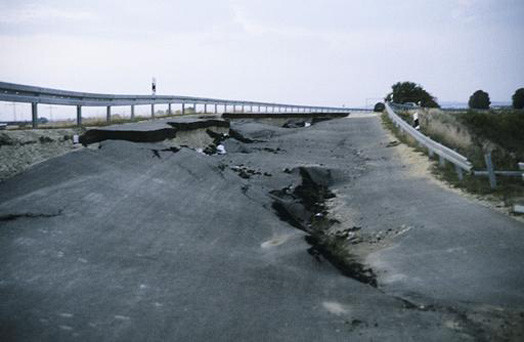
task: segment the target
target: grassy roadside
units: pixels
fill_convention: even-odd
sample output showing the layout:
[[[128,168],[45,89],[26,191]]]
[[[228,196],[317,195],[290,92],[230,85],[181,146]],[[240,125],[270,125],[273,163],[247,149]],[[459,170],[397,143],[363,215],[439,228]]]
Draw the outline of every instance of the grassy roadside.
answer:
[[[497,177],[497,189],[491,189],[487,177],[478,177],[465,173],[463,180],[459,180],[454,167],[451,163],[446,163],[445,167],[439,167],[438,156],[430,157],[427,149],[419,146],[413,138],[406,134],[403,134],[393,123],[389,118],[385,112],[381,116],[384,127],[391,131],[396,138],[401,142],[409,146],[418,152],[424,153],[432,162],[431,173],[438,179],[443,181],[452,187],[461,189],[471,194],[478,195],[487,196],[491,199],[504,202],[505,206],[512,206],[517,199],[524,197],[524,185],[522,180],[518,178],[502,177]],[[443,139],[434,139],[441,142]]]

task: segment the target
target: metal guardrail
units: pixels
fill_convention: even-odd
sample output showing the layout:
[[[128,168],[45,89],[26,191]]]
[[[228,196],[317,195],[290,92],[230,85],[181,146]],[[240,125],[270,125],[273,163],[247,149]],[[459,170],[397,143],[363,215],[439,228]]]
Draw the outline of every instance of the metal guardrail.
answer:
[[[521,178],[524,177],[524,171],[495,171],[497,170],[493,171],[495,175],[499,176],[512,177],[517,177]],[[482,170],[474,170],[472,175],[479,176],[489,176],[490,171]]]
[[[440,156],[440,165],[444,166],[445,162],[448,161],[454,164],[459,179],[462,180],[464,170],[468,172],[473,176],[488,177],[491,189],[497,188],[497,182],[496,177],[518,177],[524,180],[524,162],[517,163],[520,171],[504,171],[502,170],[496,171],[492,161],[491,152],[485,153],[485,159],[487,170],[472,170],[472,164],[463,156],[449,148],[441,144],[434,141],[430,138],[424,135],[410,125],[396,114],[392,108],[404,108],[396,104],[386,103],[386,109],[389,117],[395,125],[415,139],[421,145],[427,148],[431,157],[434,153]],[[520,211],[524,213],[524,205],[521,205]],[[414,109],[414,107],[409,108]]]
[[[349,112],[351,108],[283,104],[277,103],[231,100],[185,96],[143,95],[124,95],[104,94],[77,92],[0,82],[0,101],[32,103],[32,126],[37,127],[38,123],[38,104],[72,105],[77,107],[77,124],[82,125],[82,106],[107,106],[107,121],[111,120],[111,106],[131,106],[131,118],[134,118],[134,105],[151,105],[151,114],[154,118],[154,105],[159,104],[168,104],[168,114],[171,114],[171,104],[182,104],[182,114],[185,114],[185,104],[204,105],[204,112],[207,113],[207,105],[214,105],[214,113],[218,112],[218,106],[224,106],[225,112],[229,106],[233,106],[233,112],[239,105],[244,113],[245,107],[250,107],[252,112],[254,107],[258,107],[258,111],[269,112],[281,111],[286,112]]]
[[[395,125],[415,139],[419,144],[427,148],[430,156],[437,154],[440,160],[440,165],[443,166],[446,161],[450,162],[454,165],[460,180],[463,176],[463,170],[469,172],[472,170],[472,165],[467,158],[447,147],[437,142],[426,136],[411,126],[396,114],[389,103],[385,103],[388,116],[393,122]],[[415,109],[412,106],[411,109]]]
[[[418,106],[402,104],[395,103],[389,102],[390,107],[395,108],[393,109],[406,110],[416,110],[421,108]]]
[[[474,170],[473,173],[474,176],[487,177],[489,178],[490,186],[494,190],[497,186],[497,181],[496,176],[511,177],[520,177],[524,182],[524,163],[520,162],[517,165],[520,171],[506,171],[502,170],[496,171],[492,161],[491,152],[489,152],[484,155],[485,158],[487,170]]]

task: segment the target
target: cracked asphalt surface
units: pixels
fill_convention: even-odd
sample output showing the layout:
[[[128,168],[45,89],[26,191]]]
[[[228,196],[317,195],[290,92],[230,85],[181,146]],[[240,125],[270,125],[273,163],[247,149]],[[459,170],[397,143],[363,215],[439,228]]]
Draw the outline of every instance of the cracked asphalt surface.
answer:
[[[164,142],[146,143],[115,140],[102,141],[98,148],[87,148],[44,162],[0,184],[0,339],[4,341],[59,341],[63,340],[160,341],[345,341],[349,340],[434,341],[522,340],[524,336],[524,228],[521,223],[462,197],[412,173],[399,154],[376,116],[370,115],[324,121],[305,128],[283,128],[260,121],[240,120],[230,123],[237,137],[224,140],[226,155],[205,155],[187,147],[169,149]],[[343,275],[323,257],[308,252],[307,233],[280,219],[272,206],[274,199],[269,192],[300,185],[299,168],[327,171],[330,176],[329,189],[336,197],[327,200],[328,216],[334,219],[330,232],[348,230],[359,233],[359,244],[348,238],[346,246],[353,257],[374,270],[377,278],[377,288]]]

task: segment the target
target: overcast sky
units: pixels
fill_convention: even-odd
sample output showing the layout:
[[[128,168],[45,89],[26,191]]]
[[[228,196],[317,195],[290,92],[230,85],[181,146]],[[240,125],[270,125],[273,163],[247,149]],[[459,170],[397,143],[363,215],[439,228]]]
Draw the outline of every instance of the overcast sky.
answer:
[[[53,0],[0,0],[0,80],[10,82],[81,91],[132,94],[149,94],[152,75],[158,79],[158,93],[320,105],[364,106],[368,98],[384,97],[394,82],[408,80],[420,83],[441,101],[465,101],[477,89],[488,91],[494,101],[509,101],[515,90],[524,85],[524,0],[361,0],[173,0],[169,1]]]

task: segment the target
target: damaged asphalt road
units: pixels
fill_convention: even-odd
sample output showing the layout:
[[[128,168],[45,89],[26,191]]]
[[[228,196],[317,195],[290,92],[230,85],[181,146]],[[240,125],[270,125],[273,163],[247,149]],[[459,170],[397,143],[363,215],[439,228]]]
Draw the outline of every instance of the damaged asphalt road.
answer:
[[[148,143],[94,138],[89,147],[45,162],[0,184],[0,340],[74,340],[278,341],[417,340],[522,340],[524,332],[524,227],[519,223],[411,173],[394,147],[387,147],[389,140],[377,117],[350,117],[303,125],[273,125],[267,121],[233,120],[229,129],[220,125],[190,128],[199,132],[169,135],[166,140]]]

